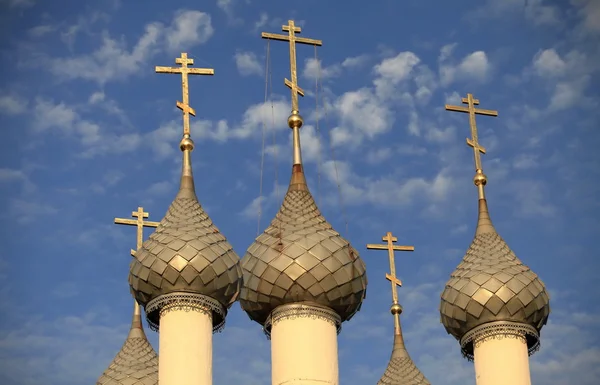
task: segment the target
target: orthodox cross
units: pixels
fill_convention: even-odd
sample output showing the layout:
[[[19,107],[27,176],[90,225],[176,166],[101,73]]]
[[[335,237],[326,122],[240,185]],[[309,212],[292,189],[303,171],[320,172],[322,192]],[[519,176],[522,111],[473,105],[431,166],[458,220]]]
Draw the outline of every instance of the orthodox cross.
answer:
[[[480,153],[486,154],[485,148],[478,143],[478,136],[475,115],[477,114],[498,117],[498,111],[481,109],[475,108],[475,105],[479,105],[479,99],[474,99],[472,94],[468,93],[466,98],[462,98],[462,103],[468,105],[468,107],[445,105],[445,110],[467,113],[469,114],[469,120],[471,132],[471,139],[467,138],[466,141],[468,145],[474,149],[475,164],[476,170],[482,170]]]
[[[288,32],[288,35],[268,33],[262,32],[261,37],[267,39],[271,39],[285,41],[289,41],[290,61],[291,81],[286,78],[285,81],[285,85],[291,89],[292,105],[292,110],[298,112],[299,112],[298,101],[298,94],[304,97],[304,91],[298,86],[297,77],[296,54],[296,49],[295,44],[299,43],[322,46],[322,41],[308,38],[297,37],[295,33],[301,33],[301,28],[296,26],[295,25],[293,20],[289,20],[287,25],[282,25],[282,30]]]
[[[402,286],[402,282],[396,276],[394,256],[394,251],[414,251],[414,246],[406,246],[394,245],[393,242],[397,242],[397,238],[393,236],[391,232],[387,232],[386,236],[382,237],[382,241],[387,241],[387,244],[383,245],[379,244],[367,244],[367,249],[371,249],[388,250],[389,259],[390,267],[390,273],[386,275],[386,279],[390,281],[392,285],[392,290],[393,304],[398,305],[397,286]]]
[[[182,78],[182,87],[183,101],[181,102],[177,101],[177,107],[183,111],[183,120],[184,136],[190,136],[190,120],[189,115],[195,116],[195,111],[189,104],[189,97],[188,74],[193,75],[214,75],[214,69],[200,68],[189,68],[188,65],[193,65],[195,60],[187,58],[187,53],[182,53],[180,57],[175,59],[176,64],[181,64],[181,67],[172,67],[156,66],[154,70],[158,73],[162,73],[181,74]]]
[[[138,207],[137,211],[132,212],[132,216],[138,218],[135,220],[131,219],[119,218],[114,219],[115,224],[130,225],[137,226],[137,241],[136,250],[139,250],[141,248],[143,241],[143,227],[152,227],[156,228],[160,222],[144,221],[144,218],[149,218],[149,213],[143,211],[143,207]],[[136,251],[132,249],[131,251],[131,255],[134,256]]]

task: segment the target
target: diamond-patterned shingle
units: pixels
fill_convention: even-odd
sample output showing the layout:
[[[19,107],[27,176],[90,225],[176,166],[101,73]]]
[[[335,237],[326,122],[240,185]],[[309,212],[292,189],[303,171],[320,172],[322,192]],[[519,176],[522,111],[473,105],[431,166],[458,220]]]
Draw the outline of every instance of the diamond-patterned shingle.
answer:
[[[382,377],[378,382],[378,385],[430,385],[430,383],[419,369],[418,369],[407,351],[404,343],[401,329],[394,335],[394,345],[391,357],[388,365]]]
[[[496,321],[510,321],[523,323],[532,326],[539,332],[546,323],[550,312],[549,297],[540,278],[521,262],[492,226],[485,200],[480,200],[478,229],[474,238],[463,259],[452,274],[441,296],[440,315],[447,332],[459,340],[470,330],[485,323]],[[472,344],[463,348],[463,352],[468,356],[472,356]],[[537,344],[537,338],[528,338],[528,345]]]
[[[229,243],[204,211],[197,199],[189,165],[186,173],[185,159],[180,190],[156,229],[137,252],[130,266],[129,282],[133,296],[145,306],[152,300],[162,295],[177,292],[184,292],[204,295],[218,301],[226,310],[235,301],[241,287],[242,273],[238,257]],[[159,312],[158,308],[146,315],[152,325],[159,325]],[[223,316],[215,313],[212,318],[215,327],[223,323]]]
[[[262,233],[248,249],[242,260],[243,277],[244,285],[240,293],[240,302],[242,307],[253,320],[263,325],[273,309],[283,304],[303,302],[313,302],[330,308],[338,313],[343,321],[350,319],[359,309],[366,294],[367,281],[365,265],[358,253],[350,244],[337,233],[321,214],[305,183],[300,165],[295,165],[290,185],[280,209],[268,228]]]
[[[123,346],[109,366],[98,380],[96,385],[158,385],[158,356],[147,339],[142,327],[140,311],[139,305],[136,304],[132,324],[129,334]]]

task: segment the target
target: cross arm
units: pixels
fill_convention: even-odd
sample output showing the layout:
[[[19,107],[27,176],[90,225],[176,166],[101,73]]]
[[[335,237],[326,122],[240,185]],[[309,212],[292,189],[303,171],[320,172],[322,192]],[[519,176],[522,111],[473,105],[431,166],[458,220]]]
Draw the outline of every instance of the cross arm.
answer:
[[[138,225],[138,221],[133,219],[115,218],[114,221],[115,224],[131,225],[136,226]]]
[[[269,39],[284,41],[289,41],[290,39],[289,35],[270,33],[262,32],[264,33],[261,33],[262,38]],[[322,42],[323,41],[314,39],[299,37],[295,36],[294,39],[295,42],[298,43],[313,45],[322,46]]]
[[[157,226],[161,223],[160,222],[148,221],[144,221],[143,223],[144,227],[159,227]]]
[[[393,245],[391,250],[402,251],[414,251],[414,246],[405,246]],[[390,250],[388,245],[371,244],[367,244],[367,249]]]
[[[398,278],[386,273],[386,279],[395,284],[399,286],[402,286],[402,282]]]

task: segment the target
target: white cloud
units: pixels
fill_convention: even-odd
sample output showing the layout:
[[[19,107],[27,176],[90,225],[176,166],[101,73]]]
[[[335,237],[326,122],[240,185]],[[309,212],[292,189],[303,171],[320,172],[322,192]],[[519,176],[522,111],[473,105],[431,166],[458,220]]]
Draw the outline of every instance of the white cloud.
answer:
[[[165,36],[167,44],[167,49],[171,52],[178,52],[185,51],[194,46],[205,43],[212,37],[214,30],[211,21],[211,15],[198,11],[181,10],[176,13],[171,25],[165,31]]]
[[[491,72],[491,64],[488,59],[486,53],[482,51],[477,51],[467,55],[457,64],[452,64],[455,62],[452,58],[452,53],[457,44],[450,44],[442,47],[439,58],[439,73],[440,81],[445,87],[456,81],[474,81],[483,83],[487,81]]]
[[[371,139],[375,136],[389,130],[394,121],[394,116],[391,110],[385,104],[381,103],[377,96],[368,88],[362,88],[358,90],[346,92],[335,101],[335,110],[339,117],[339,126],[331,129],[331,139],[333,145],[351,144],[356,146],[361,143],[364,137]]]
[[[453,185],[452,179],[445,170],[441,170],[438,174],[429,179],[421,177],[413,177],[395,178],[392,174],[376,178],[359,176],[353,172],[350,165],[345,162],[326,161],[323,166],[324,174],[333,185],[341,184],[344,196],[344,202],[354,205],[367,203],[378,204],[383,201],[388,202],[393,205],[402,206],[413,203],[416,199],[422,199],[433,202],[442,202],[448,197],[448,193]]]
[[[314,79],[320,78],[322,80],[331,78],[339,76],[341,73],[341,65],[334,65],[327,67],[323,67],[321,59],[310,58],[305,60],[305,63],[303,71],[303,76],[307,78]]]
[[[394,57],[385,59],[374,67],[374,73],[378,76],[374,81],[377,95],[382,99],[390,97],[394,94],[395,88],[398,84],[411,78],[413,74],[413,70],[416,65],[420,63],[420,59],[412,52],[402,52]]]
[[[208,14],[197,11],[177,11],[169,27],[157,22],[147,24],[143,34],[132,48],[128,49],[126,43],[121,39],[113,39],[106,30],[101,36],[102,45],[91,53],[60,58],[48,58],[50,71],[55,75],[67,80],[82,79],[88,80],[103,84],[113,80],[122,79],[142,73],[139,69],[147,64],[148,59],[156,54],[164,48],[171,52],[185,49],[187,50],[199,44],[205,43],[212,35],[214,31]]]
[[[501,1],[487,0],[484,4],[467,14],[467,17],[476,22],[482,19],[496,18],[500,18],[508,16],[517,16],[522,17],[529,22],[536,26],[557,26],[561,25],[563,16],[560,7],[553,5],[546,5],[547,0],[505,0]]]
[[[259,75],[259,76],[264,74],[262,66],[258,61],[256,54],[252,52],[246,52],[238,51],[234,56],[237,68],[241,75],[245,76],[252,75]]]
[[[392,156],[392,149],[388,147],[384,147],[382,148],[377,148],[373,150],[369,150],[367,154],[366,155],[366,161],[371,164],[378,164],[388,159]]]
[[[32,28],[28,30],[29,37],[30,36],[34,38],[38,38],[46,35],[53,32],[57,29],[57,26],[49,24],[44,24]]]
[[[40,216],[52,215],[58,213],[58,209],[47,203],[39,202],[31,200],[19,199],[12,199],[9,203],[9,214],[10,218],[20,224],[27,224],[39,219]]]
[[[369,59],[369,55],[358,55],[360,56],[350,57],[346,58],[341,64],[343,67],[352,69],[354,68],[358,68],[365,65]]]
[[[558,111],[567,109],[577,104],[578,105],[588,106],[593,105],[594,101],[584,96],[586,90],[590,84],[592,74],[600,69],[598,64],[586,54],[574,49],[562,56],[554,48],[538,51],[533,58],[531,68],[524,71],[526,76],[529,70],[535,75],[545,80],[547,87],[552,91],[551,94],[548,109],[550,111]]]
[[[27,109],[27,101],[20,97],[12,95],[2,95],[0,98],[0,114],[12,115],[16,115],[21,114]]]
[[[596,0],[571,0],[572,4],[580,8],[578,11],[579,16],[583,19],[582,24],[584,30],[590,34],[595,34],[600,33],[600,3]]]
[[[545,49],[547,50],[540,51],[534,56],[533,61],[533,68],[536,73],[540,76],[553,78],[561,76],[565,74],[567,67],[567,65],[554,49]]]

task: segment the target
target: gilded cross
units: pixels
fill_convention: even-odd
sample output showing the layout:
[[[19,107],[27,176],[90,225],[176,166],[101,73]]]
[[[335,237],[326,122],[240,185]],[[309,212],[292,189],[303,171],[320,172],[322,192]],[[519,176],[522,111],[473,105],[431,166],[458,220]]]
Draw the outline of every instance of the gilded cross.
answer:
[[[296,26],[295,25],[293,20],[289,20],[287,25],[282,25],[282,30],[288,32],[288,35],[269,33],[264,32],[261,34],[262,38],[285,41],[289,41],[290,61],[291,81],[286,78],[285,81],[285,85],[291,89],[292,107],[293,111],[299,112],[298,101],[298,94],[304,97],[304,91],[298,86],[297,77],[296,52],[295,44],[298,43],[321,46],[323,41],[307,38],[297,37],[295,33],[301,33],[301,28]]]
[[[182,78],[182,89],[183,101],[181,102],[177,101],[177,107],[183,111],[183,120],[184,136],[190,136],[190,120],[189,115],[195,116],[195,111],[189,104],[189,95],[188,74],[193,75],[214,75],[214,69],[200,68],[189,68],[188,65],[194,65],[194,60],[187,57],[187,53],[182,53],[180,57],[175,59],[176,64],[180,64],[182,67],[172,67],[156,66],[154,70],[158,73],[162,73],[181,74]]]
[[[386,275],[386,279],[390,281],[392,285],[392,295],[394,304],[398,304],[397,286],[402,286],[402,282],[397,278],[396,274],[394,256],[394,251],[414,251],[414,246],[405,246],[395,245],[392,243],[397,242],[397,238],[393,236],[391,232],[387,232],[386,236],[382,237],[382,241],[387,241],[387,244],[383,245],[379,244],[367,244],[367,249],[371,249],[388,250],[389,259],[390,267],[390,273]]]
[[[486,154],[485,148],[481,146],[478,141],[478,136],[475,115],[477,114],[498,117],[498,111],[481,109],[475,108],[475,106],[480,104],[478,99],[474,99],[472,94],[468,93],[466,98],[461,99],[462,103],[468,105],[468,107],[445,105],[445,110],[467,113],[469,114],[469,120],[471,132],[471,139],[467,138],[466,140],[468,145],[474,149],[475,166],[477,171],[482,169],[480,153]]]
[[[152,227],[156,228],[159,224],[159,222],[148,221],[144,221],[144,218],[149,218],[149,213],[143,211],[143,207],[138,207],[137,211],[132,212],[132,216],[138,218],[135,220],[131,219],[119,218],[114,219],[115,224],[130,225],[137,226],[137,239],[136,250],[131,249],[131,255],[134,256],[136,251],[140,249],[142,245],[143,241],[143,227]]]

